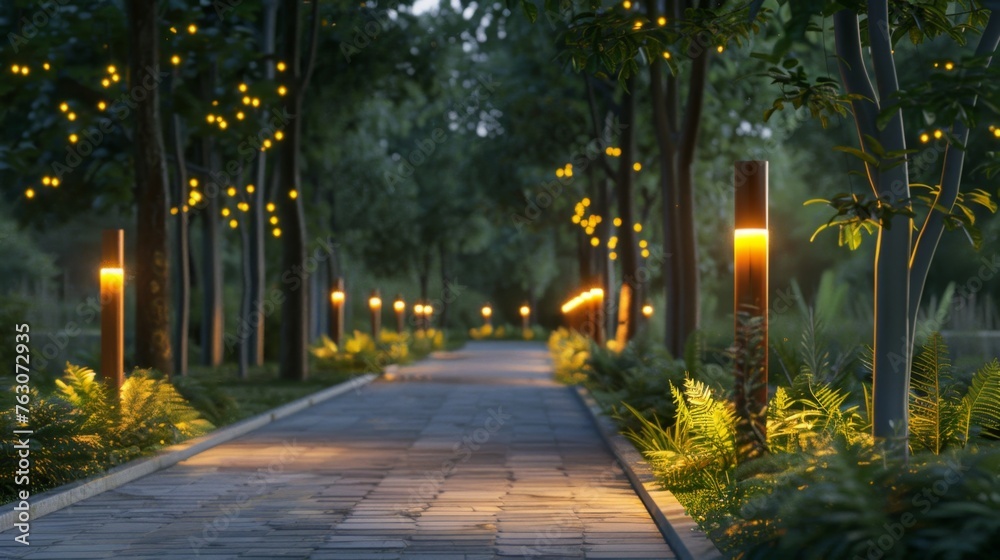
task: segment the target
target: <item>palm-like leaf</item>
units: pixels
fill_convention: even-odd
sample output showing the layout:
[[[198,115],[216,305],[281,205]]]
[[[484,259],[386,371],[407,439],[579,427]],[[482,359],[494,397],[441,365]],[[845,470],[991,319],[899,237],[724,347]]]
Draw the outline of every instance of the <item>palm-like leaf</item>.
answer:
[[[983,428],[995,430],[1000,429],[1000,360],[994,359],[978,370],[972,377],[968,391],[962,399],[959,412],[959,418],[956,428],[957,433],[966,441],[973,435],[977,428]]]
[[[910,383],[910,405],[909,409],[911,445],[928,450],[938,455],[949,443],[954,441],[960,415],[958,406],[948,399],[952,394],[953,379],[950,360],[946,344],[940,333],[933,333],[924,344],[921,351],[914,359]]]

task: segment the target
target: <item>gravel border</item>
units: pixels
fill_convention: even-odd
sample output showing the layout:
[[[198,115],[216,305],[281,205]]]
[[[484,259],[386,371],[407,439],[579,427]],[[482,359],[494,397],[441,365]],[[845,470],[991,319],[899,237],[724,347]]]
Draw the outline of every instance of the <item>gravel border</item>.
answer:
[[[376,379],[377,374],[369,373],[330,387],[233,424],[218,429],[208,434],[163,449],[153,456],[134,460],[93,477],[61,486],[31,497],[29,513],[32,521],[80,501],[119,487],[139,478],[174,465],[199,453],[248,433],[268,424],[296,413],[337,396],[362,387]],[[0,515],[0,532],[11,530],[16,522],[16,512],[12,509],[17,500],[12,504],[8,504],[4,509],[11,508]],[[395,372],[395,366],[387,366],[386,373]]]
[[[600,407],[587,389],[581,386],[575,386],[575,391],[584,406],[589,412],[603,439],[613,453],[669,545],[681,560],[713,560],[724,559],[723,555],[692,518],[685,513],[684,509],[671,492],[661,488],[648,465],[641,455],[629,441],[618,432],[617,428],[611,419],[604,415]]]

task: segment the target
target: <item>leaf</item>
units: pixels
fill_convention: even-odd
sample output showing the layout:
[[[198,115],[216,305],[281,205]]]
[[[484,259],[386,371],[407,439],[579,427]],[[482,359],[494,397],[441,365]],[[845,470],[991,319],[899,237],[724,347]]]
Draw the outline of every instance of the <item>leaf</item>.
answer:
[[[522,6],[523,10],[531,23],[536,23],[538,16],[538,8],[532,0],[522,0]]]
[[[836,146],[832,149],[847,153],[859,158],[870,165],[877,167],[879,163],[877,159],[874,156],[856,148],[848,146]]]

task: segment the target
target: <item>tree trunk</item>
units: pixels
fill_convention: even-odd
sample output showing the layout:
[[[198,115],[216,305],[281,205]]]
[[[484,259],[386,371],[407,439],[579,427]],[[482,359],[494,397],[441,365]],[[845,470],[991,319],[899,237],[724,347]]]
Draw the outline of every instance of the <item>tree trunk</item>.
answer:
[[[223,362],[223,284],[221,259],[222,247],[222,239],[219,229],[219,195],[223,196],[229,185],[220,184],[218,196],[212,196],[203,186],[205,204],[201,210],[202,248],[202,323],[201,327],[202,364],[206,366],[217,367]],[[209,138],[203,138],[201,142],[201,160],[209,176],[219,167],[213,141]],[[209,179],[205,179],[202,184],[207,183]]]
[[[447,328],[449,313],[449,304],[451,299],[451,295],[448,291],[448,287],[451,283],[451,280],[447,264],[447,253],[444,242],[439,244],[439,251],[440,269],[442,288],[442,298],[441,312],[439,322],[439,326],[442,331]]]
[[[301,192],[299,163],[302,129],[300,116],[303,98],[303,85],[300,56],[300,43],[301,29],[299,0],[283,0],[284,29],[283,50],[288,76],[287,93],[284,97],[284,108],[292,118],[287,126],[286,139],[282,144],[280,167],[281,187],[276,196],[282,229],[282,277],[281,288],[284,299],[281,312],[280,374],[282,378],[292,380],[304,380],[308,378],[307,343],[308,292],[305,281],[306,236],[304,214],[301,202]]]
[[[173,117],[173,133],[176,168],[176,206],[175,235],[176,261],[178,265],[176,303],[176,321],[174,333],[174,369],[176,375],[187,375],[189,358],[190,296],[191,286],[190,277],[189,232],[188,213],[185,209],[188,197],[188,178],[184,148],[181,118],[176,112]],[[176,81],[177,72],[173,73]]]
[[[157,0],[129,0],[129,44],[131,52],[130,77],[134,91],[142,91],[145,95],[135,108],[136,130],[134,140],[136,147],[136,187],[138,197],[136,259],[136,319],[135,358],[137,366],[154,368],[168,375],[173,373],[171,354],[169,319],[170,312],[169,283],[169,238],[166,219],[168,204],[168,185],[157,89],[144,87],[141,82],[150,74],[157,76],[159,65],[158,13],[159,6]]]
[[[265,298],[266,273],[265,248],[265,237],[267,230],[265,206],[267,189],[267,159],[266,152],[258,152],[253,176],[255,191],[250,197],[249,226],[249,256],[248,260],[251,304],[247,312],[240,315],[246,323],[246,334],[240,338],[248,341],[248,358],[251,365],[259,366],[264,363],[265,316],[263,310]],[[275,42],[277,15],[279,4],[278,0],[266,0],[264,4],[261,49],[265,56],[273,55],[275,48]],[[273,60],[266,63],[265,78],[271,80],[274,75]]]
[[[626,314],[625,333],[625,340],[631,340],[637,331],[640,302],[636,296],[639,273],[638,266],[637,243],[634,228],[633,190],[634,176],[633,164],[635,156],[635,107],[634,88],[636,81],[634,76],[627,79],[622,101],[621,119],[624,129],[621,145],[622,152],[619,162],[618,178],[616,188],[617,194],[618,214],[623,223],[619,231],[619,252],[621,260],[623,282],[631,287],[633,296],[629,298],[627,310],[618,309],[620,314],[623,310]]]

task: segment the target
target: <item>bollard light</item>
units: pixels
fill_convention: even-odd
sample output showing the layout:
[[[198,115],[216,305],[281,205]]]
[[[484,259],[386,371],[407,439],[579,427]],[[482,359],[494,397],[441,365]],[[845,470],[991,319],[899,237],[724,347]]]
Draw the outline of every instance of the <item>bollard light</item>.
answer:
[[[734,315],[737,358],[735,362],[735,401],[737,413],[737,453],[741,461],[754,458],[765,452],[768,365],[767,361],[768,339],[767,311],[768,307],[768,161],[738,161],[735,165],[734,299]]]
[[[432,320],[434,310],[433,306],[429,304],[424,304],[424,316],[425,324],[427,329],[433,329]]]
[[[491,305],[488,303],[482,307],[481,312],[483,319],[485,325],[491,325],[491,319],[493,311]]]
[[[642,310],[641,310],[644,317],[649,318],[654,314],[654,309],[652,305],[647,303],[647,304],[643,305]]]
[[[102,231],[102,256],[100,274],[101,318],[101,376],[104,382],[118,394],[124,381],[124,274],[123,270],[124,256],[124,229],[112,229]]]
[[[530,316],[531,310],[528,305],[522,305],[519,310],[520,315],[522,318],[522,329],[525,331],[529,330],[530,322]]]
[[[377,289],[372,291],[372,293],[369,299],[369,306],[371,313],[371,333],[374,340],[377,342],[381,324],[381,320],[382,300]]]
[[[424,305],[420,303],[416,303],[413,308],[417,329],[422,332],[424,329]]]
[[[342,339],[344,320],[344,305],[345,299],[344,282],[342,278],[338,278],[335,283],[335,286],[330,295],[331,303],[330,330],[330,337],[339,350],[341,345]]]
[[[397,332],[402,333],[405,328],[405,316],[406,304],[401,294],[398,294],[395,299],[393,306],[396,315],[397,327]]]
[[[590,294],[592,299],[592,306],[593,336],[595,342],[601,346],[604,342],[605,334],[604,330],[605,321],[604,298],[604,290],[598,286],[590,290]]]

